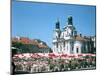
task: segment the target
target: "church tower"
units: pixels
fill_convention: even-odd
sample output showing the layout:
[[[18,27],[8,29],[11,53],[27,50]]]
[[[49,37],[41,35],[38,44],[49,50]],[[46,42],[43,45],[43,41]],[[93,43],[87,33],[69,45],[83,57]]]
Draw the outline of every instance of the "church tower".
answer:
[[[57,22],[55,24],[54,37],[54,39],[59,39],[60,37],[61,32],[60,27],[60,23],[58,19]]]
[[[72,16],[69,16],[67,22],[68,23],[66,28],[68,33],[68,36],[71,36],[72,38],[73,34],[74,27],[73,24],[73,20]]]
[[[53,52],[59,52],[58,48],[59,44],[58,40],[59,41],[60,40],[61,32],[60,27],[60,23],[58,19],[57,22],[56,21],[55,26],[53,38]]]
[[[73,20],[72,16],[69,16],[67,20],[67,23],[64,28],[64,38],[67,39],[65,38],[70,38],[78,34],[77,33],[77,32],[74,26],[73,25]]]

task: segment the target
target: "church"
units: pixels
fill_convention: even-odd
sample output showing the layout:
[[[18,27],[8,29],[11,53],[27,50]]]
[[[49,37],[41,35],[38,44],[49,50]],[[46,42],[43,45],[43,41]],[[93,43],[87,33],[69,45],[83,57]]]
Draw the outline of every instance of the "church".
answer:
[[[54,31],[53,42],[52,41],[53,45],[53,53],[62,53],[71,54],[75,54],[90,53],[95,53],[95,36],[82,36],[82,34],[78,34],[78,33],[73,23],[73,17],[71,16],[69,16],[67,20],[67,24],[65,26],[61,31],[60,27],[60,23],[59,20],[56,22]]]

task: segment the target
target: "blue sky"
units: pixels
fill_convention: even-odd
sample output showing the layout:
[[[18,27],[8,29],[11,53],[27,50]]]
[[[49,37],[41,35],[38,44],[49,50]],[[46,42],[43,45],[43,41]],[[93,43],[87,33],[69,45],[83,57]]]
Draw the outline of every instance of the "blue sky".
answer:
[[[59,18],[61,30],[66,24],[67,26],[67,18],[70,14],[73,18],[73,24],[76,28],[79,34],[80,32],[83,35],[89,36],[91,35],[95,35],[95,24],[96,10],[95,6],[87,6],[79,5],[63,4],[57,4],[43,3],[27,2],[19,2],[13,1],[12,4],[12,34],[13,38],[15,36],[21,36],[28,37],[34,39],[41,39],[41,40],[46,42],[50,47],[52,47],[53,31],[55,27],[55,23],[57,20],[57,18]]]

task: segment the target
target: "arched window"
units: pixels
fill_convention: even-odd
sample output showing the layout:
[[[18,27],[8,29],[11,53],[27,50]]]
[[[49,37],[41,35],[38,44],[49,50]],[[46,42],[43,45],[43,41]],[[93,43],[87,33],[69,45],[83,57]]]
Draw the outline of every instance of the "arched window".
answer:
[[[77,46],[76,51],[78,54],[79,52],[79,48]]]
[[[63,47],[65,47],[65,40],[63,43]]]
[[[56,43],[56,47],[58,48],[58,43]]]

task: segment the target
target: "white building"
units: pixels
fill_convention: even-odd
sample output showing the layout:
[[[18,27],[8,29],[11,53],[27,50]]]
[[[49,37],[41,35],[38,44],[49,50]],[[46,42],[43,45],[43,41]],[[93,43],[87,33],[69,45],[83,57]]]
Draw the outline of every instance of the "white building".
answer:
[[[60,28],[60,22],[58,21],[57,20],[54,32],[53,43],[53,52],[56,53],[62,53],[73,54],[88,53],[91,51],[90,48],[91,50],[90,45],[89,41],[90,42],[89,38],[85,37],[87,36],[83,37],[82,36],[80,33],[78,36],[77,31],[73,24],[73,19],[71,15],[69,18],[68,16],[68,20],[67,23],[63,29],[62,31]]]

